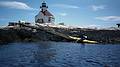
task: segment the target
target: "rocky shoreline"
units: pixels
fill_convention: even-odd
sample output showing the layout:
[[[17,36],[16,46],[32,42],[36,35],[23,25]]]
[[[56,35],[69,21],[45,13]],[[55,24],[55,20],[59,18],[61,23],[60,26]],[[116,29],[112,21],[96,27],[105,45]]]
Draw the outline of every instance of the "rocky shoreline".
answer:
[[[49,41],[64,42],[72,42],[74,41],[70,41],[59,36],[53,35],[55,34],[48,33],[42,30],[37,30],[37,32],[32,31],[34,30],[22,29],[0,29],[0,43],[4,43],[17,42],[32,42],[45,41]],[[106,43],[104,44],[109,43],[120,43],[120,30],[102,30],[86,29],[79,29],[81,28],[77,29],[67,29],[53,28],[55,31],[62,33],[66,35],[75,36],[75,37],[79,37],[82,35],[80,34],[85,35],[89,38],[86,38],[92,40],[99,42],[97,43]]]

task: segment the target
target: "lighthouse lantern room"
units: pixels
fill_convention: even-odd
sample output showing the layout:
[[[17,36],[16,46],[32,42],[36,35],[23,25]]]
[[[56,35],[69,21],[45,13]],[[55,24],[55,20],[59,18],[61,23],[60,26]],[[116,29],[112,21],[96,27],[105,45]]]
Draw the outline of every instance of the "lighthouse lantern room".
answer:
[[[55,19],[53,15],[47,10],[48,8],[48,7],[45,2],[44,0],[42,3],[42,6],[40,6],[41,11],[35,16],[35,22],[38,23],[54,23]]]

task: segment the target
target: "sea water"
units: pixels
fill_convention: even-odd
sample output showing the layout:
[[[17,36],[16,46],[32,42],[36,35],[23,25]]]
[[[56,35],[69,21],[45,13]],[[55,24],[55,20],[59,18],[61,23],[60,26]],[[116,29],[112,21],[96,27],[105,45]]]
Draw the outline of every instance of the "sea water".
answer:
[[[39,42],[37,43],[14,43],[4,44],[0,45],[0,67],[120,67],[120,45],[118,44],[85,44],[75,43],[57,42]]]

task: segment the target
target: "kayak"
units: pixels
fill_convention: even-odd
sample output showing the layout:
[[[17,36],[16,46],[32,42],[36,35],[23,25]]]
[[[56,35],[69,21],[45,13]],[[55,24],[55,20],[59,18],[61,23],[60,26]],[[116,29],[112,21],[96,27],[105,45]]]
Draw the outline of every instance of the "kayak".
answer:
[[[70,36],[68,37],[77,41],[75,42],[82,43],[89,43],[94,44],[99,43],[97,41],[87,40],[88,39],[82,40],[81,39],[81,38]]]

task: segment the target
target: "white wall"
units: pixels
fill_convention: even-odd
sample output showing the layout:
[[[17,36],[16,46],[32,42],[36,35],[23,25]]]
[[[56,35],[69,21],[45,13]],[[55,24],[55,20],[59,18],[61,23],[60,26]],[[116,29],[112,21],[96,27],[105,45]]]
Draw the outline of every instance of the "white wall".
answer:
[[[35,22],[39,19],[44,19],[42,20],[46,23],[53,23],[52,18],[52,17],[55,18],[52,16],[44,16],[44,15],[41,11],[38,13],[39,14],[35,16]],[[49,22],[49,17],[51,17],[50,21]]]

